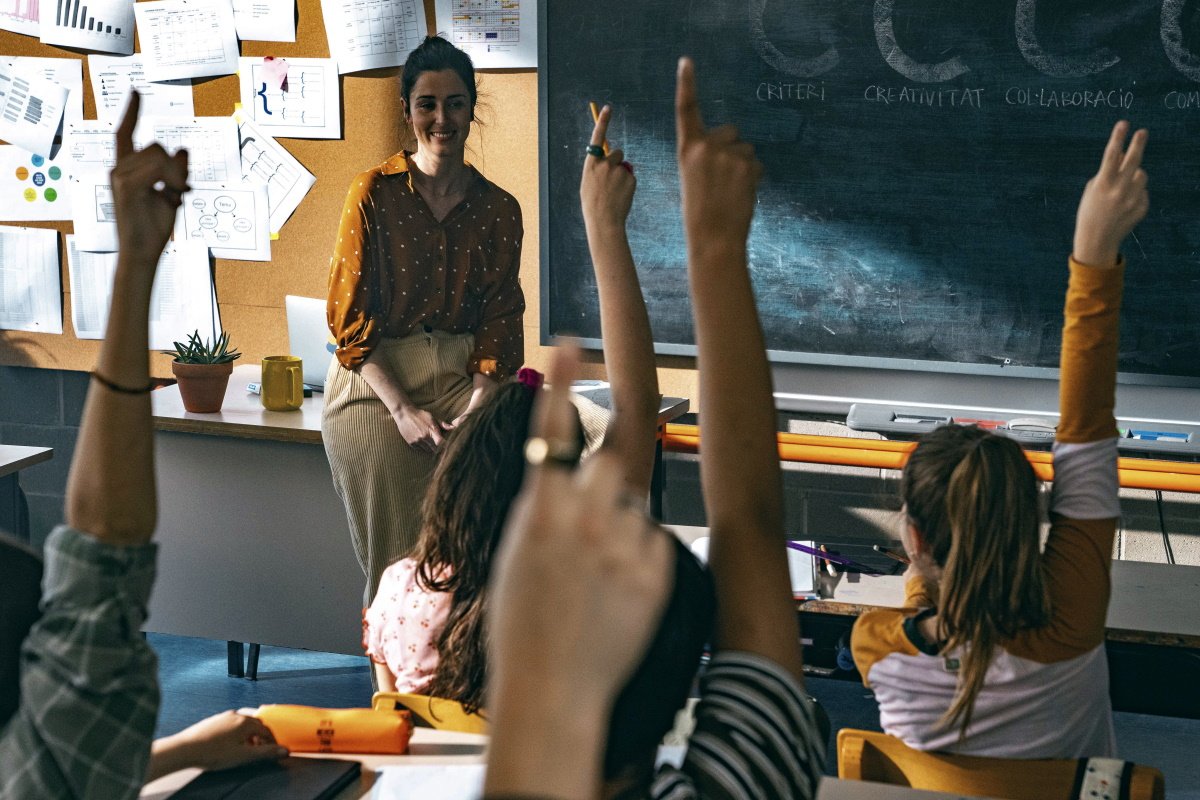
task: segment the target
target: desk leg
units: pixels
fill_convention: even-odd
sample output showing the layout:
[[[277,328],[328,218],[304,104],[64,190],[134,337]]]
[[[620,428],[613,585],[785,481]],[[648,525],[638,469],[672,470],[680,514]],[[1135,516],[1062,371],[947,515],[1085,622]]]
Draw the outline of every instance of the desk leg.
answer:
[[[663,459],[662,428],[660,427],[656,440],[654,465],[652,472],[650,492],[650,512],[654,519],[659,521],[663,521],[663,494],[665,486],[665,469]]]
[[[247,680],[257,681],[257,675],[260,652],[260,644],[256,643],[250,643],[248,651],[246,673]]]
[[[0,478],[0,529],[9,533],[26,543],[30,543],[30,537],[27,502],[19,485],[17,472]]]

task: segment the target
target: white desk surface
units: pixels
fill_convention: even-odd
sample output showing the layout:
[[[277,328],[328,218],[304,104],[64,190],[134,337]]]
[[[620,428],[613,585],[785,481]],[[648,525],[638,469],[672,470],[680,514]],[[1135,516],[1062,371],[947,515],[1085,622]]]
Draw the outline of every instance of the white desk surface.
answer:
[[[484,735],[416,728],[412,737],[409,754],[402,756],[335,754],[295,754],[326,758],[345,758],[362,762],[363,768],[359,782],[338,794],[336,800],[356,800],[369,796],[376,779],[376,770],[382,766],[408,764],[437,764],[446,765],[478,763],[482,761],[488,737]],[[139,797],[143,800],[164,800],[200,773],[199,769],[186,769],[163,777],[145,786]]]
[[[0,445],[0,477],[4,477],[28,467],[53,458],[53,448],[6,445]]]
[[[246,392],[246,384],[261,381],[261,367],[255,363],[235,366],[229,382],[221,412],[207,414],[194,413],[185,411],[177,386],[164,387],[151,393],[154,429],[248,438],[313,443],[321,443],[321,420],[324,394],[317,392],[304,400],[299,410],[290,412],[269,411],[262,407],[260,396]],[[686,398],[665,397],[661,400],[658,422],[661,426],[688,412],[689,402]]]
[[[823,778],[815,800],[980,800],[961,795],[913,789],[907,787],[887,785],[871,782]]]

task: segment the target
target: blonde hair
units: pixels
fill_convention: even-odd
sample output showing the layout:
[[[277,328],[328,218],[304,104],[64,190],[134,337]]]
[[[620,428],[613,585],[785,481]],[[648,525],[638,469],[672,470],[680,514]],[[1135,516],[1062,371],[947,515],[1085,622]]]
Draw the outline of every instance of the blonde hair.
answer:
[[[939,589],[939,636],[944,654],[958,649],[962,654],[956,692],[951,706],[938,723],[946,727],[960,725],[960,739],[964,737],[996,648],[1022,630],[1042,627],[1050,616],[1040,556],[1036,475],[1018,445],[1011,440],[975,427],[948,425],[925,435],[905,466],[901,482],[901,492],[909,522],[919,531],[931,555],[943,571]]]

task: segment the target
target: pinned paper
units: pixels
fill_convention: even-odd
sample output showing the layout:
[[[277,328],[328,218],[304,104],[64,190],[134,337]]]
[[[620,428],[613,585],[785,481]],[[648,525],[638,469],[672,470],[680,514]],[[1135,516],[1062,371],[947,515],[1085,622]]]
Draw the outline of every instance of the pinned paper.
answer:
[[[253,121],[274,136],[301,138],[339,138],[341,134],[341,117],[338,67],[332,59],[304,58],[281,59],[244,57],[239,60],[240,98],[243,109]],[[284,64],[282,78],[280,74],[280,61]]]
[[[71,204],[69,186],[70,159],[60,151],[56,159],[48,159],[14,146],[0,146],[0,219],[10,221],[55,221],[71,219]]]
[[[54,137],[62,120],[68,97],[68,88],[46,79],[36,71],[25,66],[0,62],[0,139],[42,156],[50,156]]]
[[[49,229],[0,226],[0,329],[62,334],[62,299],[58,253],[58,231]]]
[[[286,59],[267,56],[262,59],[262,72],[263,80],[267,88],[285,92],[289,91],[288,84],[288,63]]]

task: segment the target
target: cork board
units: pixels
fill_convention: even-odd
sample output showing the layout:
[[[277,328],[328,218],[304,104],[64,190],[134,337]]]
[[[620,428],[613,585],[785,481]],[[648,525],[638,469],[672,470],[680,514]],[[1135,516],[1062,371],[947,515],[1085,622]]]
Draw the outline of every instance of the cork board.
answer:
[[[399,98],[399,69],[355,73],[342,76],[342,138],[337,140],[280,139],[281,143],[315,176],[317,182],[272,244],[272,261],[263,263],[216,259],[215,282],[223,325],[243,355],[242,363],[255,363],[264,356],[288,352],[284,299],[287,294],[323,297],[336,227],[347,187],[356,174],[377,164],[408,144]],[[526,296],[526,361],[539,368],[546,363],[545,349],[538,345],[539,210],[538,197],[538,112],[537,79],[535,70],[479,71],[480,122],[468,143],[468,157],[484,175],[513,194],[522,207],[525,227],[521,277]],[[91,370],[99,351],[99,341],[77,339],[71,326],[71,300],[64,241],[60,239],[60,264],[64,297],[64,334],[52,335],[0,330],[0,364],[72,370]],[[241,42],[242,56],[328,57],[329,52],[319,0],[298,0],[297,42]],[[41,44],[38,39],[0,30],[0,54],[82,59],[84,74],[84,117],[96,118],[85,53]],[[233,112],[239,87],[237,75],[194,80],[193,93],[196,116],[226,116]],[[688,359],[660,359],[660,382],[663,393],[694,397],[695,379]],[[151,356],[152,374],[170,378],[169,358],[157,353]],[[70,221],[53,223],[13,223],[73,232]],[[431,34],[435,17],[433,0],[425,0]],[[594,365],[587,370],[591,377],[602,376],[602,367]]]

